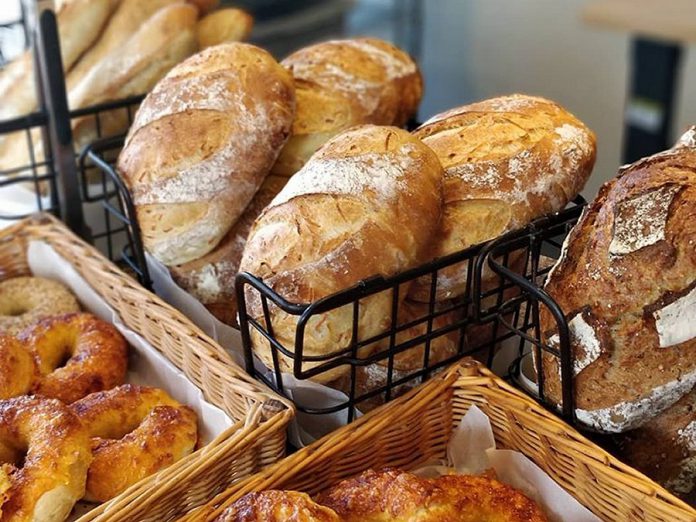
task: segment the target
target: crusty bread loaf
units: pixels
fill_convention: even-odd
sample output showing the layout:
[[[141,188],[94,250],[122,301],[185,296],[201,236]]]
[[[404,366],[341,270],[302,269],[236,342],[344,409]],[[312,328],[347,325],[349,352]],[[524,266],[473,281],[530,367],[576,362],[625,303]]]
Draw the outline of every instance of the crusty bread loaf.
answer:
[[[293,125],[293,133],[272,171],[280,175],[290,176],[299,170],[314,152],[331,137],[351,126],[370,123],[374,124],[402,126],[415,114],[422,95],[422,79],[417,66],[407,54],[387,42],[373,38],[352,39],[328,41],[304,48],[288,56],[282,63],[293,75],[297,91],[297,115]]]
[[[673,493],[692,505],[696,505],[696,389],[692,389],[687,395],[639,428],[616,436],[620,459],[645,474]]]
[[[294,113],[294,92],[291,77],[267,52],[248,44],[231,43],[207,49],[178,65],[149,94],[138,111],[117,164],[132,193],[145,246],[152,255],[168,266],[185,263],[205,255],[215,247],[241,215],[262,183],[288,136]]]
[[[235,278],[239,270],[243,249],[253,223],[263,210],[281,190],[287,181],[284,177],[269,175],[242,215],[214,250],[200,258],[184,264],[171,267],[170,272],[176,283],[205,305],[214,316],[224,323],[237,326],[237,307],[235,291]]]
[[[295,175],[255,222],[245,247],[240,269],[260,277],[280,295],[291,302],[310,303],[378,274],[389,276],[420,263],[426,246],[440,219],[442,170],[434,154],[419,141],[401,129],[368,125],[351,129],[333,138],[314,155],[301,171]],[[304,337],[304,354],[309,355],[328,355],[349,346],[352,328],[353,307],[349,305],[315,317],[307,325]],[[363,341],[384,330],[389,324],[391,296],[388,291],[363,299],[360,304],[358,334]],[[272,306],[271,313],[274,336],[290,351],[294,346],[297,319]],[[254,332],[252,340],[255,353],[272,368],[272,357],[267,342]],[[255,320],[263,321],[263,314],[257,292],[249,291],[247,295],[247,311]],[[327,382],[339,377],[344,367],[319,375],[315,380]],[[292,361],[282,355],[279,362],[285,371],[292,369]],[[317,365],[306,363],[305,368]]]
[[[200,50],[216,45],[229,42],[243,41],[247,39],[253,27],[253,19],[249,14],[239,9],[230,8],[218,10],[202,18],[198,23],[196,31],[197,42]]]
[[[220,3],[220,0],[186,0],[191,4],[196,6],[203,15],[217,8]]]
[[[453,109],[433,117],[413,133],[436,152],[445,170],[443,223],[432,245],[431,259],[459,251],[525,225],[535,218],[561,209],[581,191],[592,169],[595,158],[595,136],[585,125],[554,102],[541,98],[522,95],[512,95],[492,99]],[[437,300],[448,299],[465,293],[468,267],[463,263],[440,271],[438,277]],[[426,302],[430,295],[430,279],[424,280],[413,285],[411,297]]]
[[[622,168],[618,176],[604,185],[566,240],[560,259],[549,276],[545,289],[558,303],[569,321],[573,359],[574,386],[578,420],[598,430],[609,432],[621,432],[640,425],[675,402],[696,384],[696,190],[696,147],[686,136],[679,146]],[[543,357],[548,398],[560,402],[559,367],[556,358]],[[545,307],[540,306],[543,336],[552,346],[558,343],[555,324]]]

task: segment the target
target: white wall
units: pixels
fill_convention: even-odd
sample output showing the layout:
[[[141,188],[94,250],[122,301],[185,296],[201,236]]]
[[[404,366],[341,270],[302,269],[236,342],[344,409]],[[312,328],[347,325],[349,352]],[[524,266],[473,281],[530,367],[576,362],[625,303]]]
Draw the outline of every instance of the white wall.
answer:
[[[421,118],[455,105],[504,93],[521,92],[545,96],[560,102],[596,132],[598,140],[598,158],[594,173],[585,191],[586,196],[592,197],[602,183],[614,175],[620,162],[622,131],[622,116],[628,70],[629,39],[627,35],[586,26],[578,16],[584,0],[423,0],[425,4],[424,41],[421,63],[426,77],[426,92],[421,111]],[[685,57],[682,94],[678,103],[677,129],[696,123],[696,56],[690,51]]]

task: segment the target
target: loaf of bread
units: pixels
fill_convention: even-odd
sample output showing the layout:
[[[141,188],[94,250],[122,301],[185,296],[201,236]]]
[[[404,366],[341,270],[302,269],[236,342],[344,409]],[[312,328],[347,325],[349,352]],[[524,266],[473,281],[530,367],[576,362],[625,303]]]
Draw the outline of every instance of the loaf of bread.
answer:
[[[168,266],[186,263],[203,256],[214,249],[242,214],[265,178],[289,134],[294,114],[294,92],[291,76],[265,51],[249,44],[232,43],[206,49],[175,67],[145,99],[138,111],[117,164],[132,193],[145,247],[156,258]]]
[[[230,42],[243,41],[247,39],[252,29],[253,23],[253,19],[250,15],[239,9],[231,8],[217,10],[203,18],[198,22],[196,31],[197,43],[200,50],[216,45]]]
[[[435,151],[445,170],[444,195],[444,210],[442,224],[431,246],[430,258],[436,258],[459,251],[524,226],[537,217],[560,210],[581,191],[592,169],[595,159],[595,136],[585,125],[557,104],[545,99],[522,95],[512,95],[487,100],[447,111],[432,118],[415,131],[414,135]],[[446,268],[438,273],[437,300],[448,299],[465,293],[467,281],[467,265],[463,263]],[[412,287],[411,298],[423,301],[429,301],[431,279],[425,278]]]
[[[639,428],[616,436],[620,459],[645,474],[682,499],[692,505],[696,505],[696,389],[687,394],[674,404]]]
[[[224,323],[237,326],[237,307],[235,289],[235,278],[238,272],[243,250],[252,225],[263,210],[281,190],[287,181],[284,177],[269,175],[242,215],[215,249],[198,259],[184,264],[171,267],[170,272],[177,284],[199,300],[217,318]]]
[[[368,125],[351,129],[328,141],[289,182],[254,223],[244,250],[240,269],[262,278],[267,285],[291,303],[310,303],[353,285],[368,277],[376,275],[389,276],[419,264],[432,234],[438,225],[442,203],[442,168],[431,150],[404,130]],[[353,306],[348,305],[314,317],[306,326],[304,337],[304,355],[327,356],[350,346],[353,320]],[[362,299],[359,308],[358,338],[363,341],[383,331],[390,323],[391,292],[383,292]],[[294,349],[297,318],[273,306],[270,312],[274,335],[288,351]],[[253,350],[271,368],[272,354],[266,340],[252,329]],[[247,310],[251,317],[263,322],[262,306],[257,291],[247,290]],[[337,378],[348,368],[342,366],[316,376],[315,381],[328,382]],[[284,372],[292,369],[292,360],[281,355],[279,361]],[[304,364],[304,370],[317,365],[313,362]]]
[[[550,274],[545,288],[565,312],[570,330],[577,419],[598,431],[621,432],[639,426],[674,403],[696,384],[696,199],[696,150],[692,129],[676,147],[622,168],[616,178],[605,184],[567,238],[560,259]],[[543,367],[549,399],[560,402],[561,393],[558,359],[546,353]],[[541,309],[542,331],[546,342],[552,346],[558,345],[557,325],[543,305]]]
[[[297,113],[291,137],[273,168],[273,172],[280,175],[290,176],[299,170],[314,152],[331,137],[351,126],[370,123],[374,124],[403,126],[416,112],[423,90],[420,72],[410,56],[387,42],[373,38],[352,39],[328,41],[304,48],[288,56],[282,63],[293,75],[297,93]]]

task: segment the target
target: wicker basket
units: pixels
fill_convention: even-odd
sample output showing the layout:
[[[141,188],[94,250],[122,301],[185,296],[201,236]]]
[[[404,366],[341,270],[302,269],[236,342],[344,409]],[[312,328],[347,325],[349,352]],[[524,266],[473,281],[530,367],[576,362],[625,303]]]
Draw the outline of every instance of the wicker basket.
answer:
[[[180,520],[188,522],[211,521],[226,507],[246,493],[267,489],[292,489],[315,493],[328,485],[372,467],[395,466],[410,469],[432,460],[443,458],[451,432],[473,403],[489,416],[498,446],[521,451],[533,460],[578,500],[605,521],[696,521],[696,511],[638,472],[616,460],[534,402],[471,359],[466,359],[419,388],[348,425],[269,468],[237,484]]]
[[[29,273],[26,256],[27,243],[35,239],[46,242],[74,266],[76,270],[109,305],[119,313],[125,325],[138,333],[175,365],[202,390],[207,401],[225,411],[235,424],[198,451],[155,475],[138,483],[116,498],[99,506],[80,518],[78,522],[95,521],[165,521],[174,519],[203,503],[213,495],[283,457],[286,446],[286,428],[293,415],[293,408],[289,402],[276,396],[235,366],[221,347],[206,336],[185,317],[154,295],[146,291],[93,248],[80,240],[55,218],[40,214],[0,232],[0,279]]]

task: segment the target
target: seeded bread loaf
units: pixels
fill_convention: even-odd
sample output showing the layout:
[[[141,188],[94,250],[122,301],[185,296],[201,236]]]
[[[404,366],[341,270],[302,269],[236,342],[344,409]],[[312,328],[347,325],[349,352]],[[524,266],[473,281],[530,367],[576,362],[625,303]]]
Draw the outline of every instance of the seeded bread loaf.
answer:
[[[264,279],[265,283],[290,302],[310,303],[353,285],[372,275],[389,276],[419,264],[429,240],[439,221],[442,203],[442,169],[434,153],[407,132],[396,128],[367,125],[350,129],[327,142],[289,182],[254,223],[245,247],[240,269]],[[330,355],[349,346],[353,321],[353,306],[347,305],[331,312],[315,316],[307,325],[304,337],[304,354],[309,355]],[[384,330],[389,324],[391,296],[387,291],[360,300],[358,336],[363,341]],[[297,319],[273,306],[270,311],[274,335],[288,350],[294,350]],[[252,331],[253,350],[271,368],[272,355],[265,338]],[[249,291],[247,295],[247,312],[258,321],[264,321],[258,292]],[[338,377],[346,367],[339,367],[334,371],[323,373],[315,380],[328,382]],[[280,355],[279,360],[284,371],[292,370],[292,360]],[[305,370],[317,364],[307,362]]]
[[[362,124],[373,124],[403,126],[416,112],[423,90],[421,76],[417,66],[408,54],[389,43],[375,38],[357,38],[352,39],[327,41],[301,49],[289,56],[281,62],[293,75],[297,93],[297,112],[291,137],[281,153],[273,169],[276,174],[289,176],[298,171],[315,151],[331,137],[352,126]]]
[[[578,419],[595,429],[608,432],[620,432],[639,426],[675,402],[696,384],[696,208],[696,130],[692,128],[674,148],[623,167],[617,177],[604,185],[566,240],[561,257],[549,276],[546,289],[565,313],[570,327],[573,362],[574,386]],[[549,398],[560,402],[559,366],[555,357],[545,356],[545,379]],[[548,343],[557,344],[556,324],[542,306],[542,330]]]
[[[239,218],[264,180],[289,134],[294,114],[294,90],[290,76],[266,51],[248,44],[231,43],[209,48],[193,56],[172,69],[144,100],[136,115],[117,165],[132,193],[145,246],[152,255],[168,266],[187,263],[212,251]]]
[[[595,158],[595,136],[583,123],[557,104],[546,99],[522,95],[511,95],[492,99],[453,109],[433,117],[413,133],[436,152],[445,170],[443,221],[431,245],[430,257],[435,258],[456,252],[524,226],[537,217],[560,210],[581,191],[592,170]],[[467,266],[463,263],[440,271],[438,279],[437,300],[449,299],[466,292]],[[426,302],[430,299],[430,279],[425,279],[413,285],[410,297]]]

